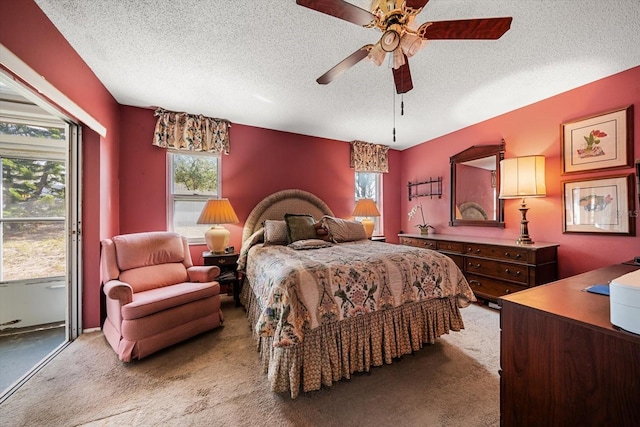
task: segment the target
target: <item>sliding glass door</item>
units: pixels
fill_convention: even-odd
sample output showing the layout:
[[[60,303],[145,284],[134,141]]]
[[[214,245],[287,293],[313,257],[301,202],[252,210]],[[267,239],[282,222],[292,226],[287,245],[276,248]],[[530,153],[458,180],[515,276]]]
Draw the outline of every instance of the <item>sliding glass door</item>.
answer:
[[[79,194],[75,181],[78,167],[70,163],[70,159],[76,158],[77,136],[76,126],[46,111],[17,92],[11,85],[0,79],[0,226],[0,372],[0,396],[26,379],[32,371],[78,334],[78,259],[71,259],[77,252],[77,207],[80,201],[71,199]]]

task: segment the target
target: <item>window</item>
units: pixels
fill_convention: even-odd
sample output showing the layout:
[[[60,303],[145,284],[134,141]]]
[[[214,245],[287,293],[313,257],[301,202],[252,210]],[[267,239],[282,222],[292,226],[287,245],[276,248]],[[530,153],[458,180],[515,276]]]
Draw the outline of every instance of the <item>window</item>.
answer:
[[[368,198],[373,199],[382,215],[381,202],[381,174],[372,172],[355,172],[355,201],[356,201],[362,198]],[[371,218],[375,224],[373,235],[383,235],[381,216],[375,218]]]
[[[0,164],[2,209],[0,213],[0,282],[22,281],[29,282],[38,279],[60,278],[66,276],[66,231],[65,227],[66,207],[66,163],[65,158],[66,136],[64,124],[58,121],[55,125],[34,119],[25,120],[3,114],[0,118]],[[38,263],[33,263],[33,250],[46,254]]]
[[[198,225],[197,221],[208,198],[218,198],[220,194],[220,156],[206,153],[187,153],[169,151],[168,155],[169,177],[169,197],[168,228],[188,238],[189,243],[204,243],[204,233],[211,225]]]

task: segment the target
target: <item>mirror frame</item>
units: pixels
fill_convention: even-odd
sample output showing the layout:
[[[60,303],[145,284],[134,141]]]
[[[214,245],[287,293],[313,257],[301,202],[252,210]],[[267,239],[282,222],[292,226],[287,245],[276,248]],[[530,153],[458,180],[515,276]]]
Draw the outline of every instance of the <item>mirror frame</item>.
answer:
[[[471,226],[494,227],[504,228],[504,201],[499,198],[500,188],[500,172],[499,167],[500,161],[504,159],[505,147],[504,139],[500,144],[473,146],[451,157],[450,156],[451,174],[451,201],[450,226]],[[491,156],[495,156],[496,176],[496,183],[495,200],[497,208],[497,218],[493,220],[473,220],[457,219],[455,215],[456,209],[456,164]]]

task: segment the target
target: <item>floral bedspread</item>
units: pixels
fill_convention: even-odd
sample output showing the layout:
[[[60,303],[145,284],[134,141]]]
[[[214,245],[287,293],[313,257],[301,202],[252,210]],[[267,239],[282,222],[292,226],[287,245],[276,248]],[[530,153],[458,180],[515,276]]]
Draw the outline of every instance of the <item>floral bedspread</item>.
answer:
[[[408,246],[366,241],[339,243],[327,248],[305,250],[295,250],[285,246],[266,246],[259,244],[250,249],[247,263],[246,274],[253,292],[261,303],[261,312],[256,325],[256,332],[262,336],[274,336],[274,346],[294,345],[303,341],[305,330],[341,320],[427,299],[457,296],[459,307],[464,307],[476,299],[466,280],[459,269],[451,259],[435,251]]]

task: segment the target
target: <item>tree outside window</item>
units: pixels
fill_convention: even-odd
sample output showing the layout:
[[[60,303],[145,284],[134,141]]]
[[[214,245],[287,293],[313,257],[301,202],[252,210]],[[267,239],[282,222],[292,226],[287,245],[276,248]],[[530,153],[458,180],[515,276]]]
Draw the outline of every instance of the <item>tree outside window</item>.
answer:
[[[204,243],[204,233],[210,226],[197,224],[197,220],[208,198],[215,198],[220,196],[220,156],[203,153],[197,153],[169,152],[170,179],[169,228],[178,233],[187,237],[190,243]]]

